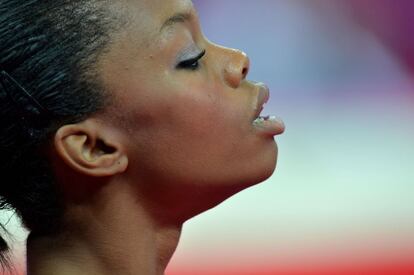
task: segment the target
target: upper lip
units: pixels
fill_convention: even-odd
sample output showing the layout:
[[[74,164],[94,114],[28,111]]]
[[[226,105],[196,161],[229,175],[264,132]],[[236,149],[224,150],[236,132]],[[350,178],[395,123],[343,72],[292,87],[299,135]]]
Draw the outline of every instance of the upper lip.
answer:
[[[258,83],[255,85],[259,88],[257,88],[258,92],[257,99],[257,104],[253,120],[257,118],[259,116],[263,109],[264,104],[267,103],[270,97],[270,94],[268,86],[262,83]]]

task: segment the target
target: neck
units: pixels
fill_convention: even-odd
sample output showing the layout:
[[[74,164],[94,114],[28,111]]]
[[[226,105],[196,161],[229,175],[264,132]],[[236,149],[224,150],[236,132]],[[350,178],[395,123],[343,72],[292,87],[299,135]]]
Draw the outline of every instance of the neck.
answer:
[[[29,275],[48,275],[85,274],[90,275],[121,274],[125,275],[134,274],[162,275],[178,244],[181,231],[182,224],[162,223],[152,217],[144,206],[136,202],[136,198],[131,197],[131,190],[120,191],[120,188],[128,188],[119,184],[112,184],[100,191],[97,197],[85,203],[70,205],[66,210],[64,231],[54,235],[42,236],[31,233],[27,242],[27,267]]]

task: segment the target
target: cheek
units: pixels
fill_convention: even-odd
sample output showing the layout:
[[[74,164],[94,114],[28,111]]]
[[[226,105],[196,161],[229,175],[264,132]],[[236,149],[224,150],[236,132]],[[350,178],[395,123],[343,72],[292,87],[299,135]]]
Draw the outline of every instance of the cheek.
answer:
[[[185,148],[196,150],[204,150],[209,149],[215,151],[219,150],[223,153],[233,146],[235,141],[241,139],[243,135],[240,125],[240,117],[237,119],[241,111],[236,109],[237,104],[224,96],[224,92],[216,88],[206,89],[195,89],[181,93],[176,99],[176,104],[172,105],[169,111],[170,115],[168,123],[165,127],[167,131],[176,137],[177,144],[186,145]]]
[[[244,124],[243,112],[237,103],[232,103],[231,99],[223,95],[217,96],[221,91],[216,89],[204,90],[200,89],[179,93],[168,101],[164,101],[156,122],[150,130],[146,148],[151,159],[147,168],[152,170],[154,175],[168,177],[168,181],[176,181],[192,183],[196,180],[205,180],[211,182],[216,182],[229,180],[231,182],[238,181],[242,178],[246,179],[246,175],[242,176],[243,172],[250,175],[255,175],[251,171],[253,167],[267,158],[266,167],[272,166],[274,162],[274,149],[272,144],[265,145],[263,140],[258,139],[251,135]],[[270,152],[267,156],[259,151],[265,148]]]
[[[241,131],[246,130],[243,117],[247,111],[242,108],[247,105],[241,101],[243,98],[233,95],[224,89],[219,85],[211,85],[209,86],[196,86],[191,89],[184,90],[176,98],[175,104],[171,107],[171,112],[175,123],[179,124],[179,128],[187,129],[192,136],[197,137],[207,137],[212,136],[216,138],[223,137],[238,136],[242,135]],[[224,141],[227,139],[221,139]]]

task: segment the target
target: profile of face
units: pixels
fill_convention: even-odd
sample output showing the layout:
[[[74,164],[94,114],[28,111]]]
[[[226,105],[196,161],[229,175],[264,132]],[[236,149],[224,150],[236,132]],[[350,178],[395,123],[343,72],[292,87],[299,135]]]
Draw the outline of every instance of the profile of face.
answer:
[[[266,86],[246,79],[249,69],[249,59],[242,51],[226,48],[210,42],[202,33],[194,6],[190,0],[143,0],[139,1],[118,1],[112,5],[113,12],[120,14],[127,22],[119,32],[115,34],[107,51],[103,54],[98,63],[99,76],[104,85],[115,97],[110,107],[79,124],[63,126],[56,134],[55,143],[61,159],[80,175],[90,179],[101,179],[110,176],[128,186],[130,193],[158,214],[175,221],[184,221],[218,204],[233,194],[269,178],[275,170],[277,159],[277,146],[273,137],[284,132],[284,125],[280,121],[254,123],[268,95]]]

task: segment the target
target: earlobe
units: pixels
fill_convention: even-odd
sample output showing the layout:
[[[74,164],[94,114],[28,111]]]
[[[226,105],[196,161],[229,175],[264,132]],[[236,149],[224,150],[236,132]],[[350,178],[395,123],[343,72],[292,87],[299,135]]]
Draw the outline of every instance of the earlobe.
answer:
[[[86,125],[82,124],[75,124],[71,125],[66,125],[60,128],[55,134],[54,143],[58,156],[71,168],[79,173],[95,177],[103,177],[112,176],[124,172],[128,166],[128,159],[126,154],[121,145],[109,135],[105,136],[103,130],[90,124]]]

